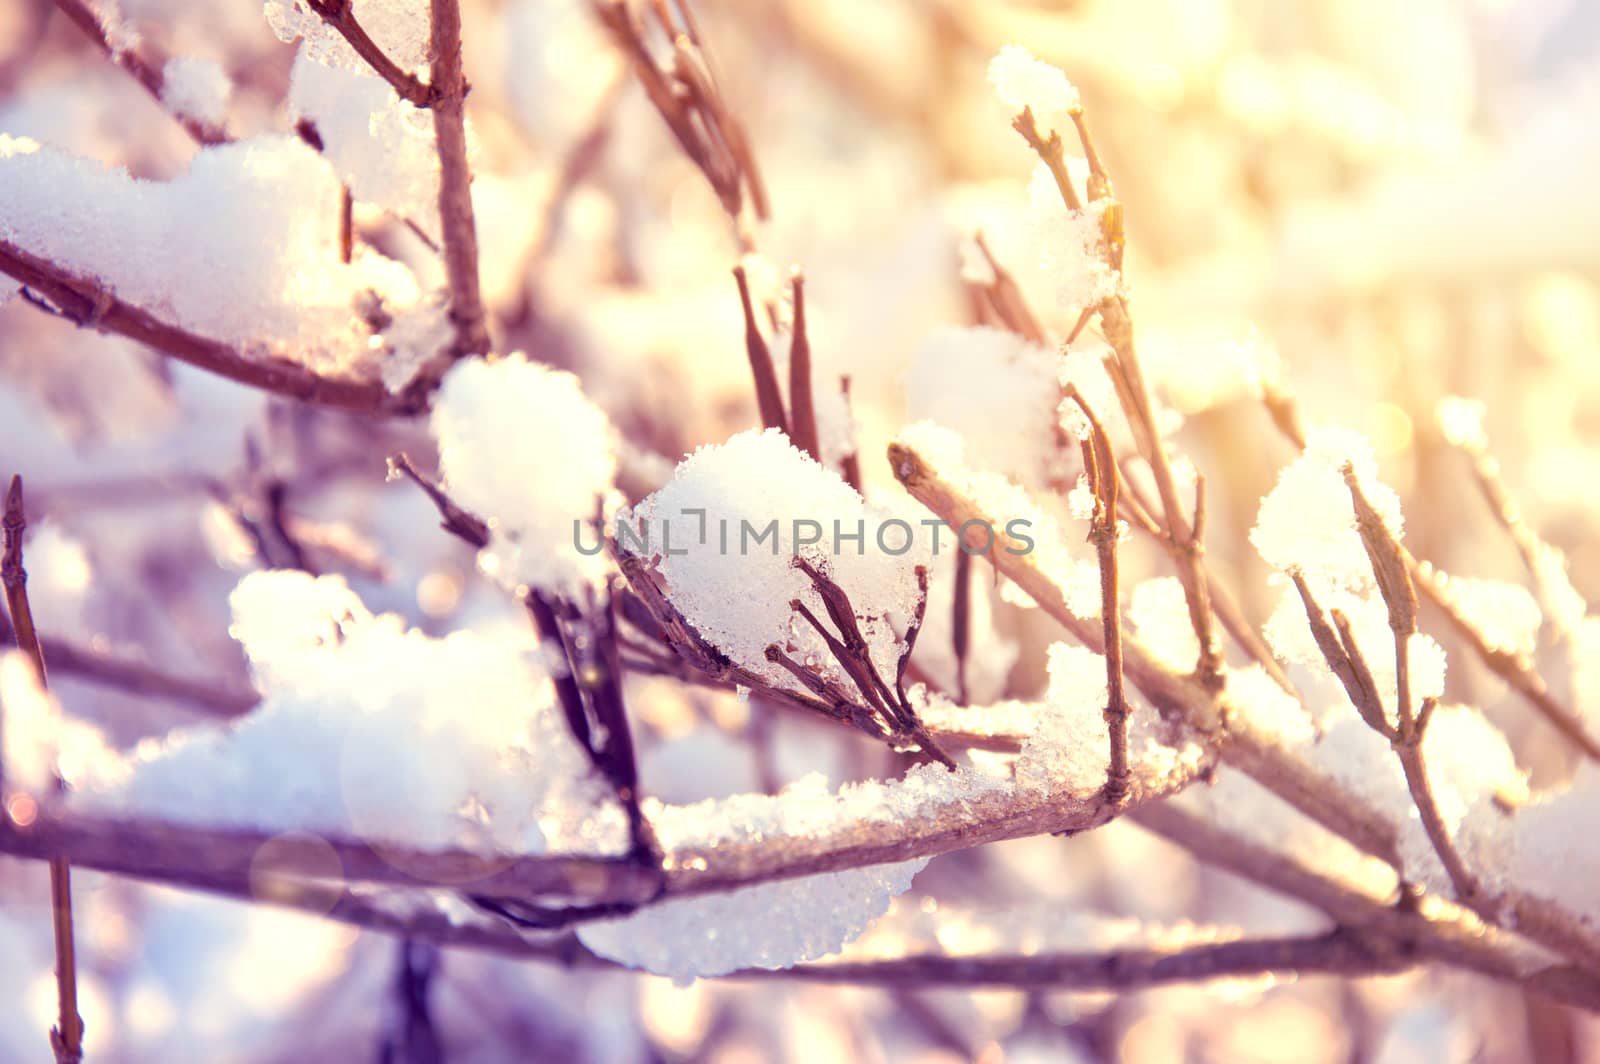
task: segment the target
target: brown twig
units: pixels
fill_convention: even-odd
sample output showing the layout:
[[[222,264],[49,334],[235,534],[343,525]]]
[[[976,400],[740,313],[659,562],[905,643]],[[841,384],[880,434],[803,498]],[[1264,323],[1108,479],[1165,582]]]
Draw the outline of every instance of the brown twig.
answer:
[[[164,321],[145,309],[126,303],[93,279],[79,276],[0,238],[0,270],[51,302],[63,316],[80,325],[131,339],[198,368],[265,391],[313,404],[373,415],[387,416],[420,412],[422,403],[412,398],[391,396],[380,382],[325,376],[297,363],[274,357],[253,357],[228,344],[199,335]]]
[[[955,695],[958,704],[965,705],[970,701],[968,678],[968,653],[970,640],[972,577],[972,557],[967,551],[958,549],[954,560],[954,578],[952,608],[952,650],[955,666]]]
[[[1600,741],[1590,735],[1584,722],[1574,711],[1551,695],[1546,683],[1526,657],[1491,646],[1483,633],[1461,609],[1450,593],[1442,574],[1427,561],[1414,558],[1402,545],[1400,549],[1408,575],[1416,588],[1442,613],[1451,626],[1490,670],[1516,692],[1587,757],[1600,761]],[[1299,413],[1291,393],[1279,388],[1269,393],[1268,404],[1274,423],[1286,438],[1299,449],[1304,450],[1306,440]]]
[[[1302,975],[1326,974],[1350,978],[1395,973],[1416,965],[1416,958],[1382,938],[1362,929],[1338,927],[1324,934],[1276,938],[1247,938],[1168,949],[1131,947],[1100,952],[1047,952],[1036,955],[959,956],[915,954],[883,960],[837,961],[797,966],[770,976],[824,983],[886,983],[921,987],[990,987],[1074,990],[1129,991],[1175,983],[1284,973]]]
[[[843,457],[841,472],[844,480],[860,495],[863,484],[861,474],[859,454],[855,448]],[[840,377],[840,387],[844,402],[847,416],[851,414],[851,378],[848,374]]]
[[[137,696],[180,701],[207,714],[227,718],[240,716],[254,707],[261,700],[255,692],[169,674],[140,662],[115,656],[59,637],[40,635],[39,641],[45,658],[56,675],[67,675]],[[0,623],[0,645],[15,645],[15,638],[8,624]]]
[[[49,862],[58,1000],[58,1022],[49,1035],[58,1064],[70,1064],[82,1058],[82,1020],[78,1014],[70,873],[68,859],[54,855]],[[26,587],[27,576],[23,562],[23,537],[26,525],[22,477],[13,475],[6,495],[3,514],[3,554],[0,558],[0,576],[17,645],[33,666],[40,687],[48,683],[45,661],[34,624]]]
[[[671,67],[661,66],[646,39],[648,31],[625,0],[592,0],[595,13],[629,61],[647,95],[683,151],[707,179],[729,219],[738,227],[746,191],[757,218],[766,219],[770,209],[764,184],[741,122],[736,118],[719,88],[687,2],[674,4],[677,16],[664,3],[650,5],[659,31],[671,43]]]
[[[1413,707],[1410,677],[1409,641],[1417,631],[1417,598],[1400,544],[1363,493],[1352,465],[1346,463],[1342,470],[1356,514],[1357,528],[1388,612],[1389,622],[1394,638],[1397,696],[1395,727],[1382,729],[1399,757],[1409,789],[1428,836],[1449,877],[1458,899],[1469,906],[1478,902],[1479,885],[1459,855],[1439,811],[1426,769],[1423,749],[1427,728],[1437,701],[1425,698],[1419,710]],[[1354,641],[1345,637],[1346,648],[1353,653]],[[1382,719],[1381,705],[1376,714]]]
[[[777,428],[789,434],[789,428],[771,354],[759,327],[745,269],[741,264],[732,270],[738,288],[744,320],[746,349],[753,376],[759,413],[764,428]]]
[[[402,98],[419,108],[432,108],[443,94],[434,87],[446,83],[439,78],[437,68],[433,72],[434,86],[425,84],[394,62],[370,36],[354,16],[352,0],[307,0],[308,6],[330,27],[342,36],[362,60]]]
[[[1221,755],[1293,806],[1364,850],[1392,863],[1398,861],[1395,828],[1365,800],[1348,793],[1338,793],[1338,785],[1301,758],[1283,749],[1276,737],[1259,730],[1231,711],[1224,693],[1208,687],[1195,676],[1178,676],[1168,671],[1136,641],[1123,638],[1124,675],[1163,715],[1180,721],[1221,743]],[[911,494],[954,529],[976,520],[996,529],[995,544],[988,554],[994,565],[1082,644],[1098,653],[1104,650],[1102,626],[1089,624],[1068,609],[1066,591],[1033,559],[1027,545],[1010,538],[993,515],[938,474],[919,453],[900,443],[891,444],[888,457],[894,474]]]
[[[1152,404],[1137,354],[1128,299],[1120,291],[1103,300],[1096,309],[1106,341],[1114,352],[1114,363],[1107,366],[1140,450],[1149,464],[1162,505],[1167,549],[1176,567],[1200,650],[1195,675],[1208,687],[1220,687],[1223,681],[1221,651],[1215,636],[1209,581],[1203,567],[1201,530],[1194,527],[1180,502],[1167,448],[1156,423]],[[1111,196],[1111,184],[1079,110],[1071,115],[1089,164],[1087,191],[1090,202],[1102,202],[1102,245],[1107,264],[1115,271],[1121,270],[1123,245],[1121,206]],[[1041,137],[1031,111],[1025,108],[1013,121],[1014,128],[1047,165],[1070,212],[1084,207],[1067,173],[1060,134],[1053,130],[1048,138]]]
[[[467,156],[464,103],[468,88],[462,65],[461,17],[458,0],[431,0],[432,47],[431,102],[440,168],[439,204],[443,249],[450,300],[450,318],[456,329],[455,359],[486,354],[491,348],[480,287],[477,237],[471,193],[471,174]]]
[[[1127,750],[1127,709],[1123,686],[1123,657],[1120,617],[1117,547],[1119,532],[1117,512],[1118,494],[1117,467],[1110,441],[1098,418],[1075,387],[1068,387],[1068,397],[1079,407],[1090,427],[1089,437],[1081,442],[1083,462],[1095,500],[1089,537],[1095,547],[1100,575],[1102,627],[1108,698],[1103,714],[1108,726],[1109,752],[1106,794],[1110,802],[1119,802],[1126,791],[1128,773]]]
[[[819,439],[817,417],[813,396],[812,365],[805,313],[804,278],[797,269],[792,277],[793,317],[789,363],[789,410],[794,444],[819,464],[823,464]]]
[[[163,69],[136,48],[118,48],[112,45],[100,17],[85,0],[55,0],[55,6],[110,58],[118,66],[134,78],[158,104],[172,116],[197,143],[208,146],[229,143],[232,139],[225,130],[190,116],[178,114],[168,109],[163,98],[165,78]]]

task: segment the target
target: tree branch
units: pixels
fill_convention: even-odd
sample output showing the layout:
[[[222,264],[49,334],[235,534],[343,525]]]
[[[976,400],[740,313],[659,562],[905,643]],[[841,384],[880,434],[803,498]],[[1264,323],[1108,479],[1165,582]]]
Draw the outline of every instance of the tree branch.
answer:
[[[355,18],[352,0],[307,0],[308,6],[331,28],[340,34],[379,77],[388,82],[399,96],[419,108],[427,109],[434,106],[441,94],[434,88],[442,83],[435,72],[433,87],[422,83],[418,78],[402,69],[377,44]]]
[[[420,413],[421,403],[388,394],[381,382],[324,376],[297,363],[276,357],[253,358],[225,343],[187,331],[121,299],[93,279],[79,276],[0,238],[0,270],[54,304],[63,315],[81,326],[129,338],[195,367],[262,390],[313,404],[378,416]]]
[[[62,855],[53,855],[49,864],[58,1002],[58,1020],[49,1037],[58,1064],[72,1064],[82,1058],[82,1021],[77,1009],[76,970],[69,861]],[[3,555],[0,559],[0,576],[18,648],[29,659],[41,688],[48,685],[46,665],[34,625],[26,584],[27,576],[23,563],[23,536],[26,526],[22,478],[14,474],[5,498],[3,516]]]
[[[208,146],[229,143],[232,139],[225,130],[190,116],[175,113],[168,108],[163,97],[165,78],[164,71],[137,49],[113,47],[99,16],[84,0],[55,0],[55,6],[87,36],[112,62],[132,76],[161,107],[199,144]]]
[[[432,108],[440,169],[439,206],[447,280],[450,296],[450,317],[458,332],[453,357],[460,358],[489,353],[490,341],[480,287],[478,249],[465,130],[464,100],[468,90],[462,64],[461,18],[458,0],[432,0]]]

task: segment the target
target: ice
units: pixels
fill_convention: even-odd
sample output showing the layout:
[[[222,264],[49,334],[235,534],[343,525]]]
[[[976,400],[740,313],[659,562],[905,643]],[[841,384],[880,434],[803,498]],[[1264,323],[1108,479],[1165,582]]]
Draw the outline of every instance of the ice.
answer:
[[[805,573],[790,562],[798,554],[818,565],[848,596],[880,677],[895,677],[905,632],[914,617],[919,595],[915,567],[931,561],[931,532],[867,504],[838,474],[815,463],[776,429],[741,433],[721,444],[701,448],[679,465],[673,480],[620,518],[630,536],[621,546],[648,559],[654,556],[671,602],[700,633],[732,659],[781,688],[798,688],[792,675],[766,658],[766,647],[777,644],[796,661],[816,660],[827,671],[831,656],[824,640],[789,604],[798,599],[828,626],[827,610]],[[641,548],[635,540],[641,527],[647,543]],[[944,549],[954,549],[946,531]]]
[[[909,889],[912,879],[928,863],[925,858],[890,865],[874,866],[762,884],[718,895],[667,900],[620,920],[580,925],[577,933],[583,944],[606,958],[687,984],[697,977],[720,975],[748,968],[783,969],[833,953],[854,939],[887,910],[891,899]]]
[[[568,733],[530,633],[522,637],[456,632],[438,640],[406,628],[399,616],[371,614],[339,577],[312,577],[299,571],[266,571],[244,577],[231,600],[235,613],[234,633],[243,645],[264,698],[259,708],[233,726],[202,725],[141,746],[124,766],[85,775],[71,799],[80,810],[226,828],[314,832],[389,842],[425,849],[461,848],[510,852],[614,852],[626,846],[624,817]]]
[[[403,0],[351,0],[352,15],[383,52],[404,71],[415,74],[425,72],[430,38],[430,16],[428,6]],[[317,62],[347,69],[368,69],[366,64],[342,36],[328,26],[305,0],[265,0],[263,11],[269,25],[280,40],[287,44],[303,39],[307,50]]]
[[[510,589],[524,585],[577,594],[603,580],[610,566],[605,549],[598,549],[597,514],[614,512],[619,500],[613,485],[617,470],[615,433],[605,413],[587,399],[574,375],[544,366],[518,353],[499,359],[462,361],[445,377],[431,417],[430,427],[438,444],[445,487],[457,503],[490,523],[491,543],[479,558],[483,569]]]
[[[1026,48],[1009,43],[990,61],[988,76],[1002,102],[1016,114],[1029,107],[1042,127],[1048,128],[1052,121],[1064,120],[1069,113],[1080,108],[1079,91],[1058,68],[1037,59]]]
[[[222,127],[226,118],[233,85],[227,74],[216,60],[198,56],[179,56],[168,60],[163,69],[161,95],[162,102],[176,114],[213,127]]]

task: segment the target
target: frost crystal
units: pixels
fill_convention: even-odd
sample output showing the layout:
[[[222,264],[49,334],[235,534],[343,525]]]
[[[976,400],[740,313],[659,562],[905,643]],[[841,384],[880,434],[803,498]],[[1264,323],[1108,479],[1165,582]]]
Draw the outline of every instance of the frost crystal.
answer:
[[[181,56],[170,59],[163,69],[161,99],[166,106],[180,116],[193,119],[213,127],[221,126],[225,121],[232,84],[227,74],[216,61],[204,57]]]
[[[1081,107],[1078,90],[1057,67],[1036,58],[1023,46],[1008,44],[989,63],[988,77],[1001,101],[1016,114],[1029,107],[1041,125],[1047,128],[1052,120],[1064,117]]]
[[[880,676],[893,678],[904,643],[901,637],[914,616],[919,592],[914,569],[929,562],[931,532],[869,505],[833,471],[819,466],[774,429],[741,433],[719,445],[703,447],[678,466],[674,480],[620,518],[619,545],[656,563],[671,602],[701,634],[732,659],[781,688],[797,688],[794,676],[766,658],[766,647],[777,643],[796,661],[817,663],[826,671],[832,658],[823,639],[789,604],[797,599],[828,625],[826,608],[807,576],[790,562],[797,553],[822,569],[848,596]],[[954,549],[947,531],[942,549]]]
[[[593,521],[602,512],[611,514],[619,500],[613,486],[617,468],[613,429],[605,414],[585,397],[575,376],[535,363],[519,353],[498,360],[464,360],[446,376],[430,420],[446,488],[458,504],[490,522],[491,544],[479,557],[483,569],[509,588],[524,584],[575,593],[603,579],[609,564]]]
[[[434,848],[496,849],[514,852],[611,852],[626,847],[624,819],[568,734],[548,677],[537,663],[530,635],[521,642],[460,632],[439,640],[405,628],[397,615],[371,615],[341,578],[272,571],[247,575],[233,594],[234,634],[241,640],[263,694],[263,704],[234,726],[199,726],[140,748],[119,773],[96,773],[72,798],[79,808],[223,827],[313,831]]]
[[[580,925],[577,936],[589,949],[619,963],[669,977],[685,984],[699,977],[720,975],[747,968],[782,969],[834,953],[858,936],[887,910],[891,900],[908,889],[914,876],[928,863],[926,858],[890,865],[870,867],[762,884],[708,897],[675,899],[651,906],[620,920]]]

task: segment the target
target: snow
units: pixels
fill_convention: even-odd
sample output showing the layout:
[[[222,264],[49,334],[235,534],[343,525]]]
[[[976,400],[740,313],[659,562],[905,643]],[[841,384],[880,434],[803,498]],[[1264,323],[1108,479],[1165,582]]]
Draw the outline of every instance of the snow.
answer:
[[[1028,246],[1041,272],[1056,282],[1055,299],[1060,306],[1074,311],[1095,306],[1123,292],[1122,275],[1108,263],[1105,256],[1103,228],[1107,200],[1095,201],[1075,210],[1067,207],[1049,169],[1041,162],[1035,167],[1028,189],[1028,204],[1025,211]]]
[[[166,106],[179,116],[193,119],[208,126],[221,127],[226,119],[233,84],[227,74],[216,60],[198,56],[177,56],[167,61],[162,72],[161,100]]]
[[[323,154],[358,202],[375,204],[419,224],[438,239],[437,206],[439,165],[431,114],[398,97],[391,86],[363,64],[354,67],[317,61],[308,45],[297,54],[290,76],[288,106],[293,117],[312,121],[323,144]]]
[[[1059,355],[1007,330],[988,327],[944,327],[933,332],[920,348],[906,377],[907,417],[911,421],[929,420],[964,436],[974,465],[1004,474],[1024,485],[1045,486],[1062,462],[1055,438]]]
[[[96,729],[64,714],[58,701],[39,684],[38,676],[30,659],[14,649],[0,653],[0,745],[4,758],[3,775],[8,795],[25,794],[37,798],[52,793],[58,775],[69,785],[85,777],[117,771],[117,759]]]
[[[1053,121],[1081,108],[1078,91],[1061,70],[1036,58],[1024,47],[1009,43],[990,61],[988,77],[1001,101],[1016,114],[1028,107],[1044,129]]]
[[[429,7],[404,0],[351,0],[352,15],[383,52],[403,70],[415,74],[425,73],[430,39]],[[310,57],[319,63],[349,69],[367,69],[366,64],[342,36],[326,25],[305,0],[265,0],[263,11],[267,22],[280,41],[289,44],[301,39]]]
[[[1085,545],[1088,523],[1081,517],[1058,516],[1025,489],[1001,474],[972,469],[966,457],[966,441],[956,433],[930,422],[922,421],[903,427],[897,441],[920,456],[937,475],[962,496],[973,501],[999,532],[1011,526],[1033,541],[1026,556],[1029,563],[1043,572],[1061,589],[1069,612],[1086,619],[1099,617],[1101,605],[1098,563]],[[1013,592],[1002,583],[1002,598],[1019,606],[1030,607],[1038,605],[1020,591]],[[1025,545],[1018,535],[1018,550]]]
[[[595,553],[599,535],[594,523],[598,513],[612,514],[620,500],[613,487],[617,469],[615,433],[606,415],[585,397],[577,378],[516,354],[496,359],[462,361],[445,376],[429,424],[439,448],[444,487],[458,504],[490,523],[491,542],[478,559],[483,570],[507,587],[533,586],[576,595],[604,580],[610,564],[605,550]]]
[[[687,984],[697,977],[720,975],[748,968],[783,969],[833,953],[855,938],[888,909],[891,899],[909,889],[914,876],[928,863],[925,858],[890,865],[874,866],[762,884],[718,895],[667,900],[619,920],[580,925],[576,934],[585,946],[606,958]]]
[[[123,299],[195,332],[257,352],[291,358],[321,370],[359,375],[370,370],[372,328],[360,312],[376,298],[389,315],[402,315],[422,299],[415,279],[406,267],[360,247],[352,264],[340,262],[338,230],[340,186],[327,162],[295,137],[270,135],[200,150],[184,173],[167,182],[147,181],[32,141],[0,135],[0,178],[8,192],[0,203],[0,237],[75,273],[93,278]]]
[[[266,571],[245,576],[231,598],[235,627],[264,698],[259,708],[233,726],[202,725],[141,746],[125,763],[84,776],[71,799],[79,810],[225,828],[309,832],[390,842],[423,849],[458,848],[522,853],[619,851],[627,845],[624,818],[570,737],[532,639],[461,632],[436,639],[406,628],[398,616],[371,614],[339,577],[313,577],[296,571]]]
[[[1443,589],[1449,600],[1469,622],[1491,649],[1527,657],[1534,652],[1543,618],[1539,605],[1532,593],[1522,586],[1505,581],[1446,575],[1441,573]]]
[[[1348,620],[1356,643],[1370,669],[1390,721],[1395,720],[1397,688],[1393,631],[1390,627],[1387,607],[1375,591],[1361,596],[1344,590],[1319,594],[1316,602],[1331,625],[1332,611],[1339,610]],[[1308,667],[1318,675],[1330,679],[1332,675],[1311,633],[1301,599],[1293,586],[1285,586],[1262,634],[1281,661]],[[1425,698],[1443,695],[1447,661],[1444,650],[1431,636],[1417,632],[1410,637],[1408,648],[1413,709]],[[1342,685],[1332,684],[1337,703],[1348,701]]]
[[[1530,892],[1558,902],[1592,921],[1600,921],[1600,898],[1593,885],[1600,880],[1600,850],[1593,827],[1594,810],[1600,806],[1600,769],[1591,761],[1583,760],[1565,789],[1539,795],[1537,800],[1518,811],[1512,822],[1512,840],[1507,879],[1526,886]]]
[[[1341,471],[1346,462],[1352,465],[1363,492],[1391,534],[1400,539],[1403,529],[1398,495],[1378,479],[1376,461],[1371,445],[1358,433],[1340,428],[1318,428],[1308,431],[1306,449],[1280,472],[1278,482],[1263,500],[1250,539],[1264,560],[1280,572],[1300,571],[1325,611],[1333,606],[1322,597],[1332,590],[1359,591],[1376,587],[1370,561],[1357,530],[1351,494]]]
[[[702,447],[678,466],[673,480],[620,518],[630,537],[619,546],[656,561],[670,601],[702,635],[732,659],[780,688],[799,689],[793,676],[764,655],[769,644],[784,646],[791,659],[832,672],[831,655],[823,639],[789,604],[797,599],[828,625],[826,608],[807,576],[790,562],[797,553],[821,568],[847,594],[880,676],[892,681],[919,596],[915,568],[931,560],[931,536],[923,530],[865,502],[838,474],[815,463],[776,429],[743,432],[718,445]],[[646,544],[634,541],[641,526]]]
[[[1132,587],[1127,618],[1132,623],[1133,633],[1158,662],[1176,674],[1186,674],[1193,671],[1199,655],[1199,644],[1193,629],[1182,584],[1176,577],[1160,577],[1141,581]]]
[[[1079,792],[1099,786],[1106,780],[1109,746],[1103,713],[1108,701],[1105,658],[1084,648],[1057,642],[1050,647],[1048,655],[1049,687],[1036,725],[1025,741],[1016,768],[1018,785],[1048,795],[1062,790]]]

